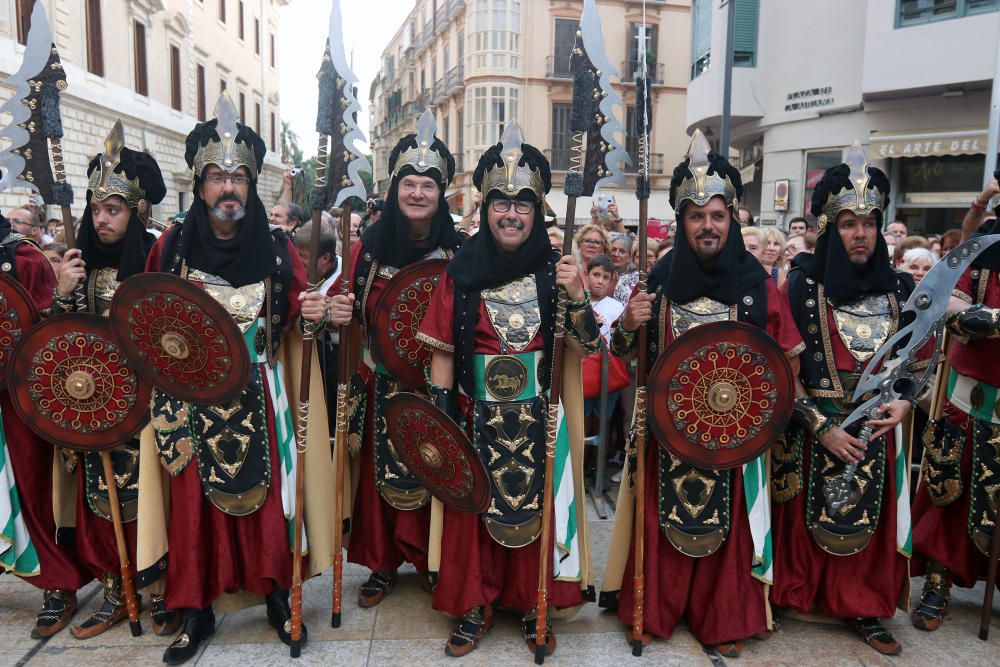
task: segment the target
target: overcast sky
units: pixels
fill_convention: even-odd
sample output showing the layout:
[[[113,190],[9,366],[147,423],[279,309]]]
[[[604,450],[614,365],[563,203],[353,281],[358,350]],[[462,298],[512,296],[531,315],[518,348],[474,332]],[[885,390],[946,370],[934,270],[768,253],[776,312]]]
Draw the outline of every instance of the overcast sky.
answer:
[[[315,124],[317,108],[317,85],[316,76],[328,32],[331,1],[340,1],[344,25],[345,52],[350,62],[353,52],[353,71],[359,82],[358,97],[363,109],[359,116],[359,125],[367,139],[369,135],[368,97],[370,86],[378,71],[381,54],[414,5],[413,0],[293,0],[280,11],[279,46],[279,88],[282,117],[299,137],[299,143],[307,157],[315,154],[317,139]]]

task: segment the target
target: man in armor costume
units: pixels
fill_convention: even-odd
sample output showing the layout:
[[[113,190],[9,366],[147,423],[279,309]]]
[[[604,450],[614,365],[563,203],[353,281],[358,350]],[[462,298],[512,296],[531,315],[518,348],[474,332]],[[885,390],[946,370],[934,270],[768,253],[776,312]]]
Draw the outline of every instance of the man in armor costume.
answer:
[[[79,310],[106,316],[113,296],[120,282],[132,275],[143,272],[147,256],[155,240],[145,227],[151,207],[162,200],[167,192],[156,160],[146,153],[134,151],[124,146],[124,132],[119,120],[106,140],[103,152],[94,157],[88,168],[87,204],[82,216],[75,248],[67,252],[60,271],[52,312],[73,312]],[[64,452],[66,472],[76,475],[76,548],[80,559],[104,585],[104,602],[87,620],[70,630],[76,638],[85,639],[102,633],[129,615],[122,594],[117,547],[109,506],[107,486],[100,454]],[[139,464],[139,442],[135,439],[110,451],[115,470],[123,472],[117,483],[130,562],[135,562]],[[178,615],[165,610],[163,595],[154,595],[152,603],[154,630],[157,634],[171,634],[177,630]]]
[[[216,118],[198,124],[187,137],[185,159],[194,172],[194,200],[182,224],[176,224],[153,245],[145,270],[171,272],[202,287],[234,317],[249,350],[251,365],[248,384],[234,401],[221,405],[202,406],[179,400],[159,390],[153,390],[151,426],[141,434],[138,581],[139,587],[165,587],[167,609],[187,612],[182,631],[164,653],[164,662],[177,665],[195,656],[201,642],[215,631],[214,603],[228,609],[266,601],[267,618],[283,643],[290,644],[290,613],[288,594],[292,579],[291,527],[294,521],[296,432],[293,425],[300,349],[298,317],[306,289],[305,269],[284,231],[269,229],[267,214],[257,192],[257,181],[267,149],[262,139],[250,128],[237,122],[238,115],[225,92],[216,107]],[[309,506],[332,505],[328,435],[323,400],[310,402],[308,441],[306,475],[306,527],[309,560],[305,576],[321,571],[330,563],[329,522]],[[301,307],[302,326],[319,327],[323,314],[323,295],[314,294]],[[169,484],[169,507],[163,508],[163,484]],[[321,389],[318,369],[313,374],[312,385]],[[238,599],[220,596],[239,593],[254,597]]]
[[[4,567],[43,591],[43,603],[31,634],[33,638],[45,638],[53,635],[67,625],[75,612],[77,604],[76,591],[93,578],[77,557],[73,544],[74,536],[72,517],[65,521],[57,520],[54,507],[63,505],[61,498],[54,498],[53,471],[55,451],[53,446],[32,432],[18,414],[8,393],[19,388],[8,386],[6,390],[0,391],[1,439],[5,441],[20,503],[20,512],[31,543],[13,564],[4,563]],[[51,313],[57,280],[50,263],[36,244],[12,229],[10,221],[0,215],[0,272],[20,283],[43,316]],[[25,212],[14,210],[13,215]]]
[[[534,652],[540,548],[553,549],[539,540],[543,502],[547,404],[552,360],[558,287],[567,289],[565,387],[580,393],[580,358],[599,349],[599,331],[573,255],[560,258],[551,248],[544,225],[544,197],[551,187],[550,165],[537,149],[524,142],[519,127],[513,122],[500,142],[481,156],[472,180],[483,196],[481,218],[489,224],[465,243],[443,273],[417,337],[433,350],[429,390],[436,405],[470,428],[473,445],[486,467],[491,487],[490,507],[482,516],[444,509],[441,533],[431,538],[440,542],[439,574],[432,606],[461,619],[446,645],[446,653],[455,657],[471,652],[492,625],[494,604],[523,613],[524,638]],[[589,582],[589,545],[583,532],[574,550],[564,551],[562,543],[548,587],[551,609],[581,605]],[[578,445],[567,464],[575,480],[582,479],[582,429]],[[563,405],[570,424],[582,422],[582,403],[569,401],[564,390]],[[546,626],[548,653],[556,648],[555,634]],[[579,572],[571,572],[567,563],[579,558]]]
[[[397,582],[397,568],[405,562],[413,563],[421,578],[421,586],[429,591],[432,585],[428,569],[428,538],[430,527],[430,494],[397,459],[385,423],[385,400],[399,391],[418,391],[421,387],[408,387],[391,374],[373,356],[371,338],[380,334],[370,329],[375,316],[375,307],[391,278],[404,268],[422,260],[436,258],[450,259],[461,243],[461,236],[455,231],[444,194],[455,171],[455,161],[447,147],[437,136],[432,114],[426,111],[417,124],[417,132],[402,137],[390,154],[388,164],[391,181],[380,220],[365,231],[351,250],[351,294],[333,297],[328,321],[334,326],[355,322],[360,328],[364,343],[358,373],[354,376],[349,403],[352,407],[352,442],[360,444],[357,480],[347,552],[348,560],[371,569],[371,575],[359,589],[358,604],[365,609],[379,604]]]
[[[644,529],[644,632],[669,639],[684,614],[696,639],[730,657],[739,656],[744,639],[767,637],[771,627],[766,588],[773,574],[766,512],[751,511],[751,503],[757,511],[768,506],[766,486],[749,481],[748,466],[763,470],[763,457],[730,470],[703,469],[684,462],[660,446],[650,432],[646,441]],[[686,159],[675,168],[668,195],[680,221],[674,249],[652,268],[646,293],[636,290],[612,333],[611,352],[624,359],[637,353],[637,331],[643,323],[648,327],[648,356],[650,365],[679,336],[697,326],[720,321],[739,321],[762,329],[774,339],[795,369],[802,344],[784,300],[760,264],[744,247],[737,213],[744,188],[738,171],[721,156],[711,152],[706,138],[696,129]],[[634,479],[621,487],[601,605],[617,609],[620,621],[632,626],[635,587],[621,583],[634,581],[634,518],[631,510]],[[718,527],[706,536],[705,528],[713,524]]]
[[[869,420],[874,431],[867,445],[838,426],[856,406],[852,393],[868,361],[900,326],[900,310],[914,287],[910,275],[893,271],[881,230],[890,185],[883,171],[868,165],[863,149],[857,142],[846,154],[846,163],[827,170],[814,192],[810,209],[819,222],[816,254],[799,254],[783,288],[806,347],[801,357],[794,420],[772,450],[772,488],[777,569],[770,600],[801,613],[813,611],[845,621],[875,650],[888,655],[898,654],[902,647],[878,619],[892,617],[897,606],[908,602],[908,492],[898,492],[907,485],[908,457],[904,443],[898,443],[892,430],[910,409],[910,402],[901,399],[888,405],[878,419]],[[858,467],[851,485],[857,492],[838,509],[825,498],[824,487],[841,477],[850,463]]]
[[[946,382],[946,399],[922,435],[925,449],[921,478],[913,508],[913,542],[916,570],[926,575],[921,600],[910,616],[914,626],[924,630],[937,630],[948,611],[952,583],[969,588],[986,575],[989,546],[998,515],[994,498],[1000,483],[1000,370],[1000,253],[995,246],[980,256],[959,280],[949,305],[947,361],[947,372],[938,377],[938,382]],[[973,236],[1000,233],[998,220],[985,222]]]

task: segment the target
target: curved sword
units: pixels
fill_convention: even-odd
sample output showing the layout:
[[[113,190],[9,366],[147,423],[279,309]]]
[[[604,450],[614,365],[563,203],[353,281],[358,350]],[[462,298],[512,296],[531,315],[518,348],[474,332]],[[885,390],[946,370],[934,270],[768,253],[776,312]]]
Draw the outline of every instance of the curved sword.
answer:
[[[371,169],[370,164],[355,145],[357,141],[366,141],[355,120],[356,115],[362,109],[354,93],[359,80],[349,66],[345,53],[343,41],[343,22],[341,13],[340,0],[334,0],[330,14],[328,43],[332,64],[339,78],[343,80],[342,91],[344,99],[340,101],[343,108],[339,127],[332,127],[331,136],[342,136],[344,150],[341,156],[334,154],[331,162],[329,175],[334,196],[333,206],[340,207],[348,197],[355,196],[364,201],[368,196],[360,173]],[[343,169],[339,169],[338,160],[346,165]]]

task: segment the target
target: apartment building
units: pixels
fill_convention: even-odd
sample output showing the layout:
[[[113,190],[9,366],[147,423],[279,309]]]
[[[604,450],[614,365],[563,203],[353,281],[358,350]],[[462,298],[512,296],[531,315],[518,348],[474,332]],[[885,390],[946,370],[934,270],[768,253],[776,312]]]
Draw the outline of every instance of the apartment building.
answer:
[[[934,234],[959,225],[971,199],[982,190],[991,89],[1000,74],[995,71],[997,37],[1000,33],[1000,1],[989,0],[736,0],[731,143],[747,184],[747,203],[765,224],[777,224],[808,211],[812,189],[827,167],[840,163],[842,150],[857,138],[866,146],[871,159],[890,176],[893,194],[887,220],[904,219],[912,231]],[[717,0],[693,0],[687,128],[701,127],[718,140],[721,115],[727,8]],[[788,180],[787,210],[775,210],[775,182]]]
[[[413,131],[417,117],[428,107],[435,112],[440,135],[457,158],[457,175],[448,194],[453,212],[468,213],[472,191],[471,176],[481,152],[497,142],[506,124],[515,119],[521,124],[528,142],[545,151],[553,170],[553,188],[546,201],[560,220],[566,211],[562,186],[569,163],[569,119],[572,88],[570,57],[583,8],[583,0],[419,0],[383,52],[381,69],[370,90],[371,139],[378,191],[388,189],[387,157],[401,136]],[[634,130],[634,75],[639,63],[639,39],[645,39],[653,80],[653,122],[651,152],[652,181],[651,216],[672,219],[666,193],[672,168],[687,149],[685,116],[691,4],[689,0],[649,0],[644,4],[636,0],[597,0],[607,54],[623,83],[616,84],[625,104],[616,111],[627,129],[621,140],[633,156],[637,153],[637,136]],[[626,223],[636,224],[639,210],[634,194],[634,160],[626,184],[614,193]],[[577,204],[578,218],[586,217],[591,203],[587,198]]]
[[[279,11],[289,0],[42,0],[68,80],[68,89],[62,94],[61,109],[65,135],[63,144],[67,175],[75,190],[74,214],[82,211],[87,182],[86,167],[117,119],[123,120],[128,146],[151,153],[161,166],[168,193],[163,202],[152,211],[155,218],[165,218],[191,204],[192,176],[184,161],[184,138],[197,121],[210,118],[222,89],[228,90],[244,122],[261,134],[269,149],[258,190],[267,204],[279,190],[281,179],[277,44]],[[0,75],[4,79],[19,69],[35,0],[0,0]],[[27,192],[0,192],[0,206],[4,209],[24,203]],[[0,96],[12,95],[10,86],[0,85]]]

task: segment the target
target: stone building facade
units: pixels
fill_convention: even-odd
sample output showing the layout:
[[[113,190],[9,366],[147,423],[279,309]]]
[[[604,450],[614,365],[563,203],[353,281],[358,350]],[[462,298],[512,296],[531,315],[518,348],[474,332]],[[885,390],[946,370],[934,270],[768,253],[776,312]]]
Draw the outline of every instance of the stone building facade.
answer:
[[[115,121],[121,118],[129,147],[148,151],[159,162],[167,187],[166,199],[152,211],[155,219],[164,219],[189,206],[192,200],[192,176],[184,161],[184,138],[197,121],[210,118],[222,88],[228,90],[246,123],[257,130],[269,148],[258,190],[267,206],[277,197],[282,177],[277,46],[279,11],[289,0],[0,0],[0,81],[16,72],[22,61],[25,30],[35,1],[43,1],[66,74],[69,88],[62,94],[61,109],[64,128],[63,145],[67,176],[75,191],[74,214],[79,216],[85,202],[88,160],[103,148],[103,142]],[[30,192],[13,190],[0,194],[0,211],[25,203]],[[14,89],[0,82],[0,96],[9,97]],[[50,216],[59,216],[55,208],[50,206]]]

